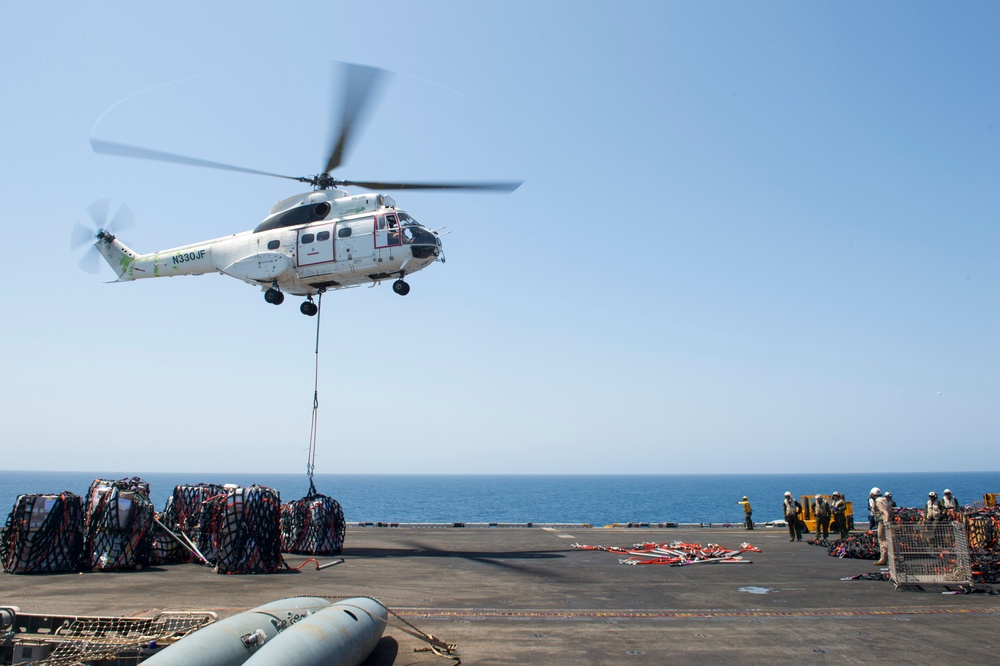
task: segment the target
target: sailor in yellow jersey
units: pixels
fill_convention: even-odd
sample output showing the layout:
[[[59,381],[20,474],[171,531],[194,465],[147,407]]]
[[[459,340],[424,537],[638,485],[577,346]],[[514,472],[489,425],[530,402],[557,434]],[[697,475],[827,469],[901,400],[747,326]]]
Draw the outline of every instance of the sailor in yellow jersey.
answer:
[[[742,500],[737,503],[742,505],[745,512],[744,528],[747,530],[754,530],[754,524],[752,518],[752,509],[747,496],[743,496]]]

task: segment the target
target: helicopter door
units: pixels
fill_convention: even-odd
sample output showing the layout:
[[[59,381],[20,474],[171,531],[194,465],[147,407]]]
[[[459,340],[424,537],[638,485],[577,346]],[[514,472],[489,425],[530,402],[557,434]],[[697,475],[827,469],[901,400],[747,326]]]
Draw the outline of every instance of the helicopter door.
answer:
[[[332,229],[332,225],[304,227],[298,231],[297,251],[298,267],[307,266],[334,261],[334,253]]]
[[[375,224],[375,247],[379,248],[392,247],[401,245],[401,240],[399,224],[396,214],[392,213],[377,217]]]

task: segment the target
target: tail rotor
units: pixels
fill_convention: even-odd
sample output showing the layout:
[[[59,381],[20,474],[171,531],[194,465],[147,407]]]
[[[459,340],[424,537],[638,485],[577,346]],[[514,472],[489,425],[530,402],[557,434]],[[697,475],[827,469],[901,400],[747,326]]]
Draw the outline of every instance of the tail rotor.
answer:
[[[95,274],[99,271],[101,256],[94,244],[97,240],[131,228],[135,226],[134,217],[130,209],[124,203],[120,206],[114,216],[110,217],[111,199],[101,199],[90,204],[87,209],[92,221],[91,225],[76,223],[71,233],[71,249],[77,250],[86,245],[90,245],[78,263],[79,267],[86,272]]]

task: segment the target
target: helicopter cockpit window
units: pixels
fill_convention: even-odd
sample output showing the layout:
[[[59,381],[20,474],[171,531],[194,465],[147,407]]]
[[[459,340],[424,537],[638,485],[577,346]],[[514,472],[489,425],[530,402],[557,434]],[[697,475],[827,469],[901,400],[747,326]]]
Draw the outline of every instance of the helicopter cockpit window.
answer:
[[[415,225],[419,226],[418,222],[408,214],[404,212],[398,212],[397,214],[401,224],[404,226],[408,226]]]
[[[351,236],[352,231],[352,227],[341,227],[338,231],[338,238],[345,238]]]
[[[300,244],[304,245],[306,244],[310,244],[314,242],[315,238],[314,234],[311,233],[307,234],[303,234],[300,239]]]
[[[280,241],[278,240],[272,240],[267,243],[267,249],[270,250],[275,250],[279,248],[280,246]]]
[[[326,241],[330,239],[330,231],[321,231],[316,234],[316,238],[317,242],[321,242]]]

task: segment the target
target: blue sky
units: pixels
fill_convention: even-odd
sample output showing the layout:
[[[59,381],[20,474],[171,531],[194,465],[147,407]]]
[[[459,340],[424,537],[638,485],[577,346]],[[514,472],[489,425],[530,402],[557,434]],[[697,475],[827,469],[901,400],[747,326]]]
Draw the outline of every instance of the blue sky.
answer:
[[[411,277],[412,293],[401,299],[387,285],[328,294],[324,299],[317,473],[639,473],[895,471],[995,469],[1000,413],[999,315],[1000,47],[994,35],[1000,12],[994,3],[373,2],[360,4],[180,3],[6,4],[0,13],[3,226],[8,240],[0,411],[6,469],[237,472],[305,470],[312,402],[315,321],[299,315],[295,299],[276,309],[249,285],[218,275],[113,285],[79,270],[68,237],[89,203],[105,197],[130,206],[138,224],[121,238],[138,252],[162,249],[253,228],[276,201],[303,189],[290,181],[100,155],[90,151],[90,136],[291,175],[315,173],[326,160],[337,90],[332,61],[364,63],[394,72],[338,177],[389,180],[526,180],[513,195],[412,192],[395,196],[399,206],[430,227],[447,226],[446,261]]]

